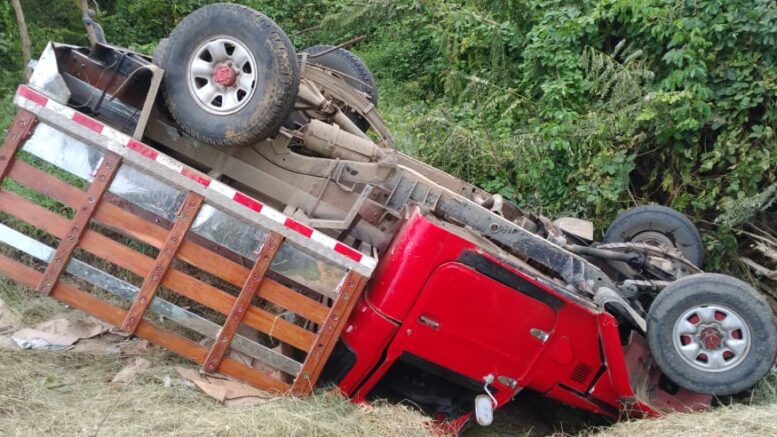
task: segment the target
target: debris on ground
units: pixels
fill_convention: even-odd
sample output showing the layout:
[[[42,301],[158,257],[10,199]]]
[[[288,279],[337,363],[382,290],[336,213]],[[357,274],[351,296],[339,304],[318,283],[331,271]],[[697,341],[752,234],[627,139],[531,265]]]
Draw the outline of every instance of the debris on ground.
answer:
[[[183,379],[192,383],[206,394],[227,406],[247,406],[256,405],[265,402],[269,397],[268,393],[254,388],[250,386],[223,376],[219,375],[202,374],[196,370],[190,368],[176,367],[176,370]]]
[[[136,338],[130,338],[124,333],[111,326],[92,318],[80,320],[72,320],[62,317],[46,321],[33,327],[21,328],[20,318],[5,304],[0,301],[0,349],[14,350],[23,349],[32,349],[54,351],[67,351],[87,354],[122,355],[135,356],[148,353],[153,347],[148,341]]]
[[[142,373],[151,368],[151,362],[148,360],[137,356],[132,362],[124,367],[112,378],[111,383],[118,384],[122,384],[131,383],[137,380],[138,376]]]
[[[21,349],[37,349],[55,351],[70,349],[77,342],[82,339],[89,339],[100,335],[108,331],[109,327],[95,319],[87,319],[75,321],[64,318],[58,318],[41,323],[32,328],[24,328],[12,334],[11,338]]]

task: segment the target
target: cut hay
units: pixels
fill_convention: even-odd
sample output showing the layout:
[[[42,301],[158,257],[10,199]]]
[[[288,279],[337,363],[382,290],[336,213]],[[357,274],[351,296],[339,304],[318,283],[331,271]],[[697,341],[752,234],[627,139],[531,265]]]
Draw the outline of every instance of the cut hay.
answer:
[[[607,428],[601,428],[584,433],[588,437],[594,436],[611,437],[633,437],[670,436],[674,437],[725,436],[750,436],[757,437],[777,435],[777,404],[770,404],[762,406],[735,405],[717,408],[709,412],[686,414],[672,414],[658,419],[634,420],[622,422]]]
[[[278,396],[253,407],[226,407],[181,382],[173,368],[183,362],[158,350],[146,357],[154,364],[132,384],[112,384],[108,383],[120,369],[135,358],[59,352],[2,351],[0,358],[0,436],[59,435],[119,436],[128,435],[224,436],[231,435],[276,436],[404,436],[429,435],[424,424],[427,419],[401,405],[358,406],[333,392],[319,393],[305,400]]]

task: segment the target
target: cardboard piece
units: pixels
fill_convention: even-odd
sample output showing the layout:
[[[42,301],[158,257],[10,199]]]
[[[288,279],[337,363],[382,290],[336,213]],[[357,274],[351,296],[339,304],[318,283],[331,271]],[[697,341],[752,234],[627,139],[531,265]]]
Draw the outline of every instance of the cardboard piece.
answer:
[[[92,338],[102,334],[108,330],[108,327],[95,319],[88,319],[76,321],[72,321],[64,318],[59,318],[44,322],[32,328],[24,328],[11,335],[12,340],[22,349],[38,349],[56,351],[70,349],[78,340]]]
[[[267,393],[237,381],[221,376],[217,376],[206,374],[202,374],[197,370],[188,368],[176,367],[176,370],[183,379],[192,383],[209,396],[215,399],[221,403],[228,406],[244,406],[255,405],[263,402],[271,396]]]

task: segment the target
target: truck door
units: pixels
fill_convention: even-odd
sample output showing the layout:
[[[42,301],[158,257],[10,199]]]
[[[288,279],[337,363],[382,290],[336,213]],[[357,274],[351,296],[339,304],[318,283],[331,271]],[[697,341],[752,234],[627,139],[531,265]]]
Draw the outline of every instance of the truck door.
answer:
[[[467,252],[458,262],[446,263],[437,268],[427,283],[418,301],[403,325],[395,345],[394,353],[410,353],[478,381],[488,374],[507,376],[519,382],[541,351],[555,324],[555,310],[564,304],[562,300],[546,291],[529,277],[516,274],[492,260],[474,252]]]

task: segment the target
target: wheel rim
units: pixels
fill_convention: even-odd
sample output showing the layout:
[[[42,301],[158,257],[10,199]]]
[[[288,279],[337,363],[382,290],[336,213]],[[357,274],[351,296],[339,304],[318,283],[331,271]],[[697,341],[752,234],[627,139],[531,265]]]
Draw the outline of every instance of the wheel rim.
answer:
[[[685,362],[698,369],[710,372],[720,372],[729,370],[739,365],[743,360],[749,351],[752,340],[748,326],[736,312],[722,305],[705,305],[692,308],[685,312],[676,322],[673,331],[673,343],[680,356]]]
[[[203,41],[194,51],[188,62],[187,68],[188,76],[187,81],[189,91],[194,100],[201,108],[210,113],[220,115],[226,115],[234,113],[241,109],[249,102],[257,87],[257,66],[255,58],[242,41],[230,36],[216,36]]]
[[[635,243],[647,244],[653,246],[659,247],[665,249],[673,248],[675,247],[674,243],[669,236],[663,233],[656,231],[645,231],[638,234],[631,238],[630,242]]]

